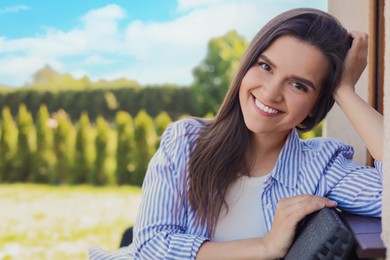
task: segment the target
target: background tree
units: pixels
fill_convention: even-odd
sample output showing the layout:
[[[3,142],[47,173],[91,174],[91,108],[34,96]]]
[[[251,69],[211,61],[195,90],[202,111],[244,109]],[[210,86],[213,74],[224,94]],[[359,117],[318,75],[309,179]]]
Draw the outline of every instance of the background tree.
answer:
[[[74,183],[86,183],[90,179],[90,175],[93,174],[92,165],[95,156],[94,151],[92,145],[92,141],[93,133],[92,133],[89,119],[88,115],[85,111],[81,116],[77,126],[76,138],[75,149],[75,164],[72,181]]]
[[[73,131],[73,126],[68,116],[65,111],[61,110],[57,112],[56,117],[58,124],[54,134],[54,149],[56,157],[55,172],[57,173],[51,181],[53,183],[64,183],[70,181],[69,175],[71,174],[73,161],[72,159],[74,146]]]
[[[161,137],[163,133],[167,127],[172,121],[172,120],[169,116],[165,111],[161,111],[156,117],[154,121],[155,123],[155,128],[158,138],[155,145],[156,149],[159,147],[160,143]]]
[[[193,87],[195,91],[195,96],[196,100],[199,104],[198,109],[199,109],[198,114],[204,115],[209,112],[216,113],[227,91],[236,68],[248,44],[247,40],[243,36],[238,35],[236,31],[230,31],[222,37],[213,38],[209,41],[207,54],[204,60],[193,70],[194,80]]]
[[[55,71],[50,65],[45,65],[44,67],[34,73],[33,78],[33,84],[37,86],[48,86],[46,87],[52,86],[52,87],[59,83],[61,80],[60,74]]]
[[[117,183],[121,185],[126,184],[130,184],[131,176],[134,172],[135,168],[133,155],[135,147],[134,140],[134,125],[133,120],[130,114],[124,111],[120,111],[116,113],[115,121],[117,136],[116,163],[117,161],[116,173],[116,177]]]
[[[56,125],[51,126],[49,113],[45,105],[41,105],[37,115],[36,128],[36,138],[37,142],[36,159],[36,169],[32,178],[34,182],[49,182],[53,177],[54,158],[53,147],[53,127]]]
[[[34,163],[34,155],[36,142],[35,135],[35,129],[32,116],[30,112],[28,112],[24,104],[19,105],[19,111],[17,121],[18,133],[18,137],[17,150],[15,160],[15,172],[12,177],[13,181],[22,182],[31,181],[33,168],[35,170]]]
[[[1,126],[0,149],[0,182],[10,182],[12,173],[14,172],[13,163],[14,158],[16,150],[16,145],[18,132],[13,118],[11,113],[8,107],[4,107],[2,110],[2,122]]]
[[[148,164],[151,158],[155,151],[155,143],[157,139],[153,121],[152,119],[145,111],[141,110],[137,115],[134,120],[135,130],[135,141],[136,145],[135,162],[136,167],[135,172],[132,176],[131,183],[137,185],[141,186],[147,169]]]
[[[102,116],[98,116],[96,122],[96,132],[95,143],[96,157],[94,165],[94,170],[89,182],[93,184],[101,185],[106,184],[109,180],[113,172],[110,167],[109,160],[109,148],[110,132],[110,128],[108,124]]]

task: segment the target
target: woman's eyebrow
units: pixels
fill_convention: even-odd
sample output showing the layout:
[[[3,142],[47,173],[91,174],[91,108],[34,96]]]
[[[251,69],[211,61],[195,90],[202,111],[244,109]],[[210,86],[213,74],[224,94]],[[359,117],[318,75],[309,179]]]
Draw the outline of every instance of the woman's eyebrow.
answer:
[[[298,81],[303,83],[304,84],[309,86],[314,90],[316,90],[316,87],[313,82],[307,79],[303,78],[299,76],[294,75],[292,76],[291,77],[291,78]]]
[[[268,64],[275,68],[277,68],[277,67],[266,55],[262,54],[261,53],[260,58],[264,60],[268,63],[270,63]]]

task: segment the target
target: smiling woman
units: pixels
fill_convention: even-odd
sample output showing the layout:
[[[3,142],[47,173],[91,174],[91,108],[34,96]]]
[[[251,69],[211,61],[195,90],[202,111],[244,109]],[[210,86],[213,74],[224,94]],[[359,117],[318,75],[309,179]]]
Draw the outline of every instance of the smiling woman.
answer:
[[[337,206],[345,212],[374,216],[381,216],[382,174],[382,146],[371,146],[383,141],[383,118],[354,92],[354,87],[367,63],[368,36],[361,32],[349,32],[332,16],[320,10],[304,8],[290,10],[275,17],[261,29],[249,46],[215,119],[192,118],[179,121],[168,127],[163,136],[160,147],[150,162],[143,185],[141,206],[134,229],[133,243],[112,255],[97,248],[90,249],[90,258],[103,259],[121,257],[129,259],[277,259],[285,256],[294,238],[298,223],[306,216],[325,207],[333,208]],[[316,138],[305,141],[300,140],[296,130],[309,130],[316,126],[328,113],[336,101],[344,111],[376,159],[375,167],[362,166],[353,161],[353,148],[337,140],[326,138]],[[371,125],[365,125],[369,118]]]

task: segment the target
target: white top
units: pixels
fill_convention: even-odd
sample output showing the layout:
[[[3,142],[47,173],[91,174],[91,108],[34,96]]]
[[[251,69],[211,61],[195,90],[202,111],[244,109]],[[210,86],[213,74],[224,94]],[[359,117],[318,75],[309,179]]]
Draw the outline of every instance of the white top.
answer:
[[[262,210],[261,196],[263,192],[263,187],[264,181],[268,179],[269,174],[261,177],[254,177],[242,176],[235,182],[232,185],[228,190],[225,198],[228,205],[228,212],[226,212],[226,208],[223,207],[217,222],[214,236],[211,240],[217,242],[264,236],[266,234],[265,223]]]

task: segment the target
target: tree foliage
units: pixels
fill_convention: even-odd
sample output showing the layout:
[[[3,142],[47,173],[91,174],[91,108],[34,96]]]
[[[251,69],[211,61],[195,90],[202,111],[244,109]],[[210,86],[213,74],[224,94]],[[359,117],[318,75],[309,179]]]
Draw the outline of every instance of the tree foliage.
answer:
[[[55,70],[49,65],[45,65],[44,67],[39,70],[33,75],[33,79],[31,83],[25,85],[26,88],[41,89],[80,89],[86,90],[91,89],[95,89],[103,87],[116,88],[121,87],[125,87],[130,86],[138,88],[140,86],[136,81],[123,78],[112,81],[102,80],[95,82],[91,81],[87,76],[84,76],[78,80],[71,75],[66,73],[64,74],[60,73]]]
[[[36,161],[36,168],[33,175],[33,182],[39,182],[46,183],[53,178],[54,171],[53,166],[54,168],[55,159],[53,151],[53,137],[54,139],[53,125],[50,125],[50,117],[46,106],[42,105],[38,112],[36,124],[36,137],[37,145],[35,161]]]
[[[214,38],[209,41],[207,54],[204,60],[193,70],[194,80],[193,87],[195,91],[195,95],[196,101],[200,104],[197,106],[198,110],[198,114],[204,115],[209,112],[216,113],[223,100],[229,86],[234,73],[243,54],[248,44],[247,40],[243,36],[238,35],[236,31],[229,31],[228,33],[221,37]]]
[[[75,183],[85,183],[91,178],[90,175],[93,174],[92,165],[93,160],[95,155],[94,153],[95,151],[92,146],[92,140],[93,134],[91,130],[88,114],[85,111],[81,116],[77,126],[75,149],[75,158],[74,171],[72,182]]]
[[[115,126],[116,124],[117,139],[116,162],[117,162],[116,175],[116,179],[118,184],[131,184],[131,176],[134,172],[135,168],[134,155],[133,157],[135,147],[134,140],[134,125],[132,116],[126,112],[121,111],[116,114]]]
[[[58,123],[54,135],[54,150],[56,157],[55,172],[57,173],[51,181],[53,183],[66,183],[70,181],[70,176],[69,176],[73,169],[73,155],[74,139],[73,126],[66,112],[61,110],[56,113],[56,119]]]
[[[141,185],[143,181],[147,168],[149,162],[151,158],[155,151],[155,143],[157,139],[153,121],[151,117],[144,111],[140,111],[136,117],[134,121],[135,129],[135,143],[137,148],[137,152],[135,154],[135,163],[136,167],[135,172],[132,176],[132,183],[136,185]]]
[[[16,151],[17,137],[18,133],[11,113],[8,107],[4,107],[2,110],[2,122],[1,126],[0,149],[0,182],[8,182],[12,181],[12,174],[14,171],[14,166],[13,161]]]
[[[103,117],[99,116],[96,121],[96,132],[95,143],[96,157],[95,161],[93,174],[91,176],[89,183],[100,185],[107,184],[109,181],[111,175],[112,177],[113,169],[110,168],[109,159],[110,154],[109,151],[110,129],[108,124]]]
[[[172,120],[169,116],[165,111],[161,111],[157,116],[154,121],[155,123],[155,130],[158,138],[155,146],[157,150],[160,144],[161,137],[163,133],[167,127],[172,121]]]
[[[15,171],[12,177],[13,181],[17,182],[20,181],[30,181],[32,177],[32,172],[34,168],[34,154],[36,145],[35,130],[33,119],[31,114],[26,108],[23,104],[19,106],[19,111],[17,121],[18,132],[17,145],[17,150],[15,160]]]
[[[0,109],[6,106],[10,109],[13,116],[17,116],[19,104],[25,104],[28,110],[35,116],[42,104],[46,105],[50,114],[54,113],[61,109],[67,112],[71,120],[76,123],[83,112],[87,112],[91,122],[95,122],[97,116],[101,115],[108,121],[114,121],[115,116],[118,111],[125,111],[129,113],[134,117],[139,111],[143,109],[150,115],[154,117],[162,111],[166,111],[172,119],[176,119],[183,114],[188,114],[198,116],[196,113],[196,105],[193,98],[193,89],[188,87],[181,87],[174,85],[158,85],[156,86],[148,86],[144,88],[129,87],[117,88],[112,88],[108,87],[99,89],[57,89],[53,88],[49,89],[42,89],[22,88],[0,93]]]

